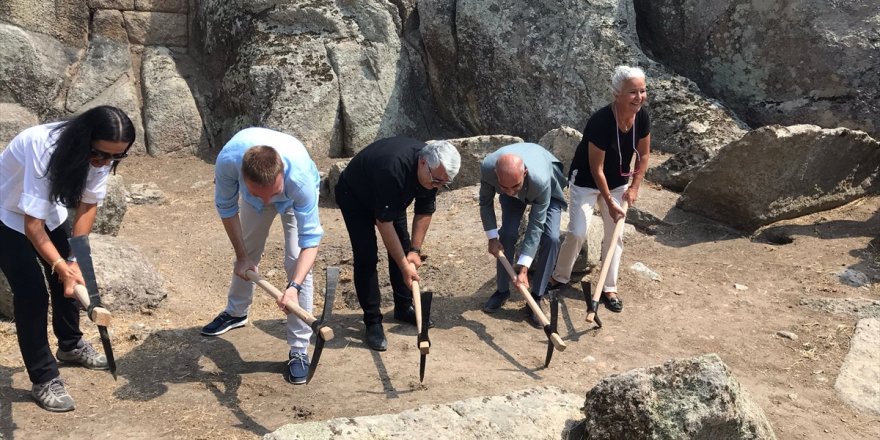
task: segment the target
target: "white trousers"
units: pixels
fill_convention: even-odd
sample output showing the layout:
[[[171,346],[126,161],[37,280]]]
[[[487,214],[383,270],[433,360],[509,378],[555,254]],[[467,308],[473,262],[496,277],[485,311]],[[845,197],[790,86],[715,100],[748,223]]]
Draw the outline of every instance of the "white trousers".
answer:
[[[258,266],[262,257],[270,228],[278,212],[273,205],[266,206],[261,214],[246,201],[240,200],[240,216],[244,245],[251,260]],[[253,298],[255,285],[238,277],[233,273],[229,291],[226,312],[230,315],[236,317],[247,315]],[[284,266],[288,281],[293,276],[300,249],[298,242],[297,224],[293,211],[279,213],[282,221],[285,245]],[[287,317],[287,340],[292,352],[306,352],[313,330],[295,315],[291,313]],[[300,306],[311,313],[313,306],[313,278],[310,271],[303,283],[303,289],[299,292],[298,301]],[[273,301],[267,295],[264,301]],[[277,286],[283,291],[286,286]]]
[[[602,259],[606,255],[615,226],[599,190],[586,187],[581,187],[571,184],[569,188],[569,222],[552,277],[559,282],[566,283],[570,282],[572,269],[579,252],[587,236],[590,221],[593,216],[593,211],[597,204],[601,204],[600,209],[603,221],[604,236],[601,253]],[[607,292],[617,292],[617,280],[620,260],[623,249],[623,234],[622,231],[616,243],[616,249],[613,255],[602,291]],[[622,196],[629,185],[623,185],[610,191],[613,199],[618,205],[622,205]]]

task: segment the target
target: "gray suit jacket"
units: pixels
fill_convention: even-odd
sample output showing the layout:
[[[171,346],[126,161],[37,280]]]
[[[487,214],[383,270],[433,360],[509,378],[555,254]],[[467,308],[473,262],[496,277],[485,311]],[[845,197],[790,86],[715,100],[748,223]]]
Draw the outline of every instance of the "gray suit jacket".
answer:
[[[523,187],[517,195],[517,198],[527,204],[532,205],[524,238],[519,254],[534,258],[543,230],[547,212],[551,199],[555,199],[562,204],[563,210],[566,205],[563,193],[563,187],[567,182],[563,170],[563,164],[551,153],[542,146],[532,143],[518,143],[503,147],[487,156],[483,161],[481,167],[481,181],[479,197],[480,213],[484,231],[498,229],[494,208],[495,193],[502,194],[495,171],[495,164],[501,155],[511,153],[521,158],[527,170],[527,174]]]

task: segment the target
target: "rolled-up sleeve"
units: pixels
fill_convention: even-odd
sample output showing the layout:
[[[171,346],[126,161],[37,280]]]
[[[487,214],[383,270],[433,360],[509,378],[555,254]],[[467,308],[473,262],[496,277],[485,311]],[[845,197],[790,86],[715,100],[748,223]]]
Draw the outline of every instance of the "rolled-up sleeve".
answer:
[[[432,215],[436,210],[436,199],[437,191],[438,190],[434,189],[427,194],[422,196],[416,196],[414,203],[414,215]]]
[[[227,218],[232,217],[238,213],[239,209],[238,203],[239,193],[239,167],[235,160],[222,154],[218,157],[215,166],[215,205],[218,213],[221,218]]]
[[[316,169],[313,165],[307,172],[303,173],[296,183],[297,188],[292,196],[293,202],[294,214],[297,221],[298,237],[298,243],[301,248],[311,248],[319,245],[324,232],[320,224],[319,209],[318,205],[319,199],[320,177]]]
[[[90,168],[83,194],[81,200],[82,203],[101,205],[106,195],[110,172],[110,165],[97,168],[91,167]]]

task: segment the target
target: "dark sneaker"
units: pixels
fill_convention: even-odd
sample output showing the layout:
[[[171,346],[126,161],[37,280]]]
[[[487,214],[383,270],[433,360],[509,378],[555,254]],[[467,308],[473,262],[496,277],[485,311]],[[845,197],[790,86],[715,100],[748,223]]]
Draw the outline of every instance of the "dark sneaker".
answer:
[[[288,380],[290,383],[298,385],[306,383],[307,376],[310,365],[309,357],[307,353],[300,353],[289,353],[288,370]]]
[[[244,326],[247,322],[247,315],[240,317],[233,317],[224,311],[217,316],[212,322],[202,328],[201,334],[207,336],[215,336],[220,335],[232,329]]]
[[[393,314],[395,320],[415,326],[416,324],[416,318],[415,313],[414,306],[410,305],[406,309],[402,310],[395,309]],[[434,322],[429,318],[428,323],[428,328],[434,328]]]
[[[607,309],[612,312],[617,313],[621,312],[623,308],[623,303],[621,299],[617,296],[616,292],[603,292],[601,299]],[[615,295],[612,297],[608,296],[610,293]]]
[[[492,295],[487,301],[483,307],[483,311],[487,313],[494,313],[498,311],[510,297],[510,292],[508,291],[501,292],[496,290]]]
[[[543,327],[537,315],[530,311],[529,310],[528,317],[528,323],[533,327],[537,329],[542,329]]]
[[[56,358],[60,361],[79,364],[89,369],[104,370],[108,369],[108,363],[105,355],[97,352],[93,346],[87,342],[81,339],[78,343],[77,347],[70,351],[56,350]]]
[[[75,402],[65,389],[63,381],[57,377],[49,381],[32,385],[32,396],[41,407],[49,411],[56,412],[65,412],[74,410],[75,406]]]
[[[380,322],[375,324],[370,324],[366,326],[364,341],[370,349],[377,351],[385,351],[387,348],[387,339],[385,338],[383,326]]]

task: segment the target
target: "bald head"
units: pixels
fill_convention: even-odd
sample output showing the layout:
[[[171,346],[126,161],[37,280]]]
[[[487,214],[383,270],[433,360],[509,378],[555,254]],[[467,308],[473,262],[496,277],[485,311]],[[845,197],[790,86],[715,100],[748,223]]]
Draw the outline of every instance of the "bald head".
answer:
[[[502,192],[510,196],[515,196],[522,187],[526,173],[526,168],[521,158],[513,154],[503,154],[496,160],[495,170],[499,185],[501,188]]]

